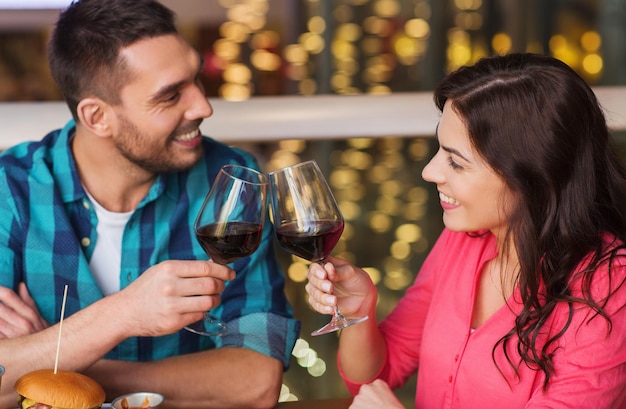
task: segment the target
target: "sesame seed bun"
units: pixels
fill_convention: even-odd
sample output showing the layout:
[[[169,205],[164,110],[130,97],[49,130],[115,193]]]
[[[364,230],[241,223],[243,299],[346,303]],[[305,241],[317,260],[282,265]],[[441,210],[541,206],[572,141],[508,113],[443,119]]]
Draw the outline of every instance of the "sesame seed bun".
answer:
[[[15,391],[25,399],[57,408],[70,409],[87,409],[100,408],[104,401],[106,396],[102,387],[96,382],[87,376],[74,372],[59,370],[58,369],[56,375],[52,369],[44,369],[31,372],[24,375],[17,380],[14,386]]]

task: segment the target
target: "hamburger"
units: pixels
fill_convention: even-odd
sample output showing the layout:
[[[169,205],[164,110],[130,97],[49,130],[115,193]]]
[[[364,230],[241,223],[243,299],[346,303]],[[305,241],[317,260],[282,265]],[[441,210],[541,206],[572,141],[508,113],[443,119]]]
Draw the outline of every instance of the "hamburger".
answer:
[[[57,370],[56,375],[52,369],[42,369],[25,374],[16,381],[14,388],[19,395],[18,400],[19,408],[24,409],[96,409],[101,407],[106,397],[104,390],[97,382],[86,376],[76,372]]]

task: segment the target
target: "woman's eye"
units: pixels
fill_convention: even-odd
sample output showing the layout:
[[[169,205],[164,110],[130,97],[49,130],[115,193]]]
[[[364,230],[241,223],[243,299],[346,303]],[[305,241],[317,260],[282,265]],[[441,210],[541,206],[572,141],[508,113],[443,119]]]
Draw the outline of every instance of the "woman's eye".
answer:
[[[448,157],[448,160],[449,164],[452,168],[456,170],[460,170],[464,168],[463,167],[457,163],[456,163],[452,157]]]

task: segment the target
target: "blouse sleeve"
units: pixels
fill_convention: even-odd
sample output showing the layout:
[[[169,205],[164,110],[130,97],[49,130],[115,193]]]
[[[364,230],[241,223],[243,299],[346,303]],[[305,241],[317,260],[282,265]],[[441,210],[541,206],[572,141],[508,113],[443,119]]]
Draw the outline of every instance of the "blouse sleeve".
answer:
[[[381,371],[372,380],[382,378],[393,388],[399,387],[405,383],[406,379],[415,373],[418,367],[420,349],[424,325],[430,304],[431,297],[437,280],[437,266],[440,262],[450,236],[450,231],[444,230],[424,262],[413,284],[406,292],[392,312],[378,325],[385,339],[387,348],[387,355],[385,364]],[[363,383],[356,383],[349,380],[342,371],[341,364],[338,359],[339,372],[351,394],[356,394]]]

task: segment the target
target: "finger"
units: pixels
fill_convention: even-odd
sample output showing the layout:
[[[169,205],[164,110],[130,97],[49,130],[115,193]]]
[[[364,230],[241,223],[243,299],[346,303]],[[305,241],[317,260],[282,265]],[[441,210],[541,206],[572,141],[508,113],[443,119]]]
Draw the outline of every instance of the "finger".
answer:
[[[0,331],[6,338],[12,338],[33,333],[38,331],[37,326],[33,323],[4,304],[0,303]]]
[[[5,318],[5,312],[3,308],[2,309],[2,304],[0,304],[0,339],[11,338],[15,336],[15,332],[13,327]]]
[[[26,285],[24,282],[20,282],[18,286],[18,294],[21,299],[29,306],[32,308],[36,308],[36,305],[30,294]]]
[[[308,273],[308,282],[317,289],[324,292],[331,293],[333,289],[333,284],[329,279],[326,270],[317,264],[315,267],[310,267]]]
[[[305,289],[310,296],[317,302],[324,305],[334,306],[337,302],[337,298],[332,292],[332,285],[328,282],[322,285],[321,289],[315,286],[310,282],[305,285]]]
[[[43,318],[39,312],[35,302],[33,298],[31,297],[27,287],[24,282],[20,282],[18,289],[18,294],[20,297],[32,310],[37,312],[36,316],[36,321],[35,323],[38,330],[46,329],[49,325],[47,321]]]
[[[391,389],[387,383],[381,379],[377,379],[370,383],[371,388],[377,390],[391,392]]]
[[[234,280],[236,272],[227,266],[218,264],[210,260],[208,261],[186,260],[169,260],[161,263],[163,268],[170,271],[180,277],[186,278],[191,277],[211,277],[226,281]]]
[[[329,280],[335,283],[345,280],[354,275],[354,271],[353,266],[344,260],[337,258],[332,258],[331,261],[325,263],[323,267],[328,280]]]
[[[330,281],[336,281],[338,277],[337,272],[335,265],[330,262],[326,262],[323,267],[324,271],[325,271],[326,275]]]
[[[220,305],[221,301],[221,297],[218,295],[201,295],[197,296],[182,297],[176,300],[176,304],[172,309],[171,313],[174,314],[181,315],[199,313],[204,313]]]
[[[187,278],[180,281],[178,290],[176,295],[185,297],[194,296],[211,296],[215,295],[219,296],[219,294],[225,290],[225,281],[211,277],[199,277],[197,278]]]
[[[321,279],[323,280],[327,278],[327,274],[325,269],[317,263],[311,263],[307,271],[307,276],[309,279],[314,278]]]
[[[336,303],[336,297],[319,291],[312,287],[306,288],[309,295],[308,301],[312,308],[313,308],[320,313],[325,314],[332,314]]]
[[[6,321],[10,323],[10,325],[22,331],[28,331],[27,333],[35,332],[45,328],[43,320],[36,307],[34,301],[31,300],[32,307],[26,302],[16,293],[13,290],[6,287],[0,287],[0,301],[2,305],[4,305],[3,313],[7,315],[2,315]]]

